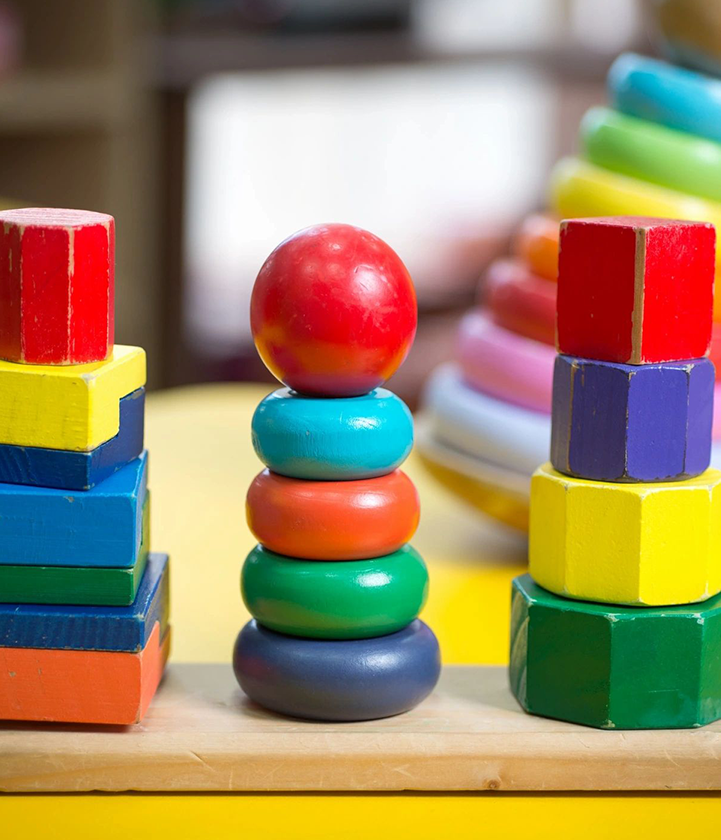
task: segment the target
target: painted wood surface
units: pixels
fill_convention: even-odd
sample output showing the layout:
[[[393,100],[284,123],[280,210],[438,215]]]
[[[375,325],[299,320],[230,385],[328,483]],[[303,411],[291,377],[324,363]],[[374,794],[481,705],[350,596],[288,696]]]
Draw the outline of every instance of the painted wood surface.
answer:
[[[581,147],[586,158],[598,166],[652,183],[721,203],[721,143],[677,131],[606,108],[594,107],[586,113],[581,123],[580,133]]]
[[[245,700],[227,663],[201,665],[171,664],[141,726],[128,727],[121,733],[94,728],[0,724],[0,789],[6,791],[355,791],[667,791],[721,790],[721,764],[718,751],[721,722],[697,730],[605,731],[525,714],[509,691],[506,667],[446,666],[433,693],[416,709],[394,718],[349,724],[306,722],[282,718]]]
[[[611,104],[618,110],[633,116],[721,143],[721,80],[645,56],[628,53],[617,58],[609,71],[608,84]]]
[[[70,366],[26,365],[0,361],[0,444],[90,452],[119,433],[119,403],[122,398],[144,386],[146,381],[146,356],[141,348],[117,345],[106,362]]]
[[[646,182],[639,179],[609,171],[577,158],[564,158],[554,167],[549,184],[549,196],[552,210],[562,218],[610,216],[643,216],[709,222],[718,229],[721,225],[721,204]]]
[[[560,474],[547,463],[541,466],[532,477],[529,540],[529,571],[537,583],[558,595],[605,603],[655,606],[678,605],[702,601],[721,591],[721,471],[711,468],[697,478],[678,482],[621,484],[573,478]]]
[[[246,503],[247,522],[252,533],[261,544],[279,554],[316,560],[354,560],[385,555],[397,550],[411,539],[417,528],[420,516],[420,501],[414,485],[400,469],[378,478],[349,481],[311,481],[288,478],[264,470],[255,478],[248,491]]]
[[[565,220],[561,225],[560,238],[557,319],[559,352],[567,355],[620,363],[640,364],[698,358],[708,354],[711,336],[715,249],[715,230],[708,224],[636,217]]]
[[[143,536],[143,509],[147,494],[147,451],[91,490],[72,493],[58,489],[6,484],[0,484],[0,565],[102,567],[130,567],[136,564]]]
[[[114,339],[114,266],[115,232],[113,216],[87,211],[47,208],[26,208],[0,211],[0,358],[15,362],[49,365],[83,364],[105,360],[112,350]]]
[[[150,518],[149,513],[150,495],[148,493],[143,521],[143,541],[134,566],[118,568],[95,566],[0,565],[0,602],[14,604],[64,604],[102,606],[126,606],[132,604],[137,594],[146,564],[150,542]]]
[[[551,460],[557,471],[578,477],[614,482],[679,480],[700,475],[710,465],[715,381],[713,364],[707,359],[654,365],[623,365],[558,355],[555,364],[552,419]]]
[[[522,408],[479,392],[466,385],[458,366],[449,364],[438,367],[431,375],[426,385],[423,397],[431,432],[435,438],[456,450],[528,475],[532,473],[543,459],[548,457],[551,430],[550,415]]]
[[[273,472],[296,478],[314,480],[347,480],[372,478],[389,473],[398,468],[410,453],[413,442],[413,419],[405,403],[388,390],[380,388],[360,397],[321,399],[302,395],[285,388],[271,393],[258,406],[252,419],[252,439],[256,454]]]
[[[403,362],[409,351],[416,332],[417,308],[415,292],[410,275],[397,254],[379,238],[359,228],[344,224],[320,224],[297,232],[279,245],[262,266],[254,285],[250,310],[251,326],[258,353],[273,375],[292,389],[303,393],[329,397],[354,396],[366,393],[383,384]]]
[[[159,684],[169,652],[170,628],[161,640],[159,626],[156,622],[145,647],[140,653],[19,648],[0,648],[0,720],[54,722],[123,726],[137,723],[141,721]]]
[[[466,384],[481,392],[502,402],[545,414],[551,412],[553,369],[556,353],[553,347],[515,333],[493,322],[485,310],[475,310],[466,314],[459,324],[457,337],[456,356]]]
[[[250,613],[262,626],[283,634],[321,639],[359,639],[394,633],[415,619],[425,603],[428,590],[428,574],[425,564],[416,550],[407,545],[389,555],[367,560],[326,562],[285,557],[258,546],[249,553],[243,565],[241,575],[241,591],[244,602]]]
[[[434,689],[440,674],[440,651],[434,634],[423,622],[416,620],[398,632],[374,638],[337,641],[300,638],[278,634],[264,628],[252,619],[239,633],[233,653],[233,668],[240,687],[253,701],[273,711],[299,718],[329,721],[358,721],[398,715],[415,707]]]
[[[510,684],[515,695],[527,712],[605,729],[674,729],[698,727],[721,718],[721,672],[717,665],[721,634],[721,595],[694,606],[641,609],[572,601],[554,595],[534,583],[529,574],[514,579],[511,630]]]
[[[558,262],[558,235],[559,219],[547,214],[530,214],[524,218],[519,227],[514,240],[513,247],[514,254],[527,264],[532,272],[541,277],[554,282],[557,280]]]
[[[135,599],[128,607],[79,606],[26,604],[0,604],[0,647],[45,648],[83,650],[108,650],[138,652],[145,647],[155,623],[159,624],[162,637],[168,624],[169,608],[169,567],[167,555],[150,553]]]
[[[496,324],[520,335],[555,347],[556,297],[556,284],[535,275],[520,261],[511,259],[501,259],[493,262],[487,270],[484,284],[481,288],[481,296]]]
[[[117,435],[89,452],[18,446],[0,444],[0,482],[71,490],[87,490],[91,489],[140,456],[143,450],[144,432],[145,392],[144,386],[122,398],[119,404],[119,431]]]

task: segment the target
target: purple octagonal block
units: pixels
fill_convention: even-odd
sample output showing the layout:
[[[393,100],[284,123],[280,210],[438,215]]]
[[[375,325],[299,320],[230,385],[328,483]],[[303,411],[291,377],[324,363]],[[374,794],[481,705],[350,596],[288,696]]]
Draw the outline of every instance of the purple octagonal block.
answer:
[[[648,482],[686,479],[701,474],[710,464],[714,389],[714,365],[706,358],[661,364],[635,365],[618,364],[559,355],[555,361],[553,391],[551,457],[554,468],[566,474],[583,478],[616,482]]]

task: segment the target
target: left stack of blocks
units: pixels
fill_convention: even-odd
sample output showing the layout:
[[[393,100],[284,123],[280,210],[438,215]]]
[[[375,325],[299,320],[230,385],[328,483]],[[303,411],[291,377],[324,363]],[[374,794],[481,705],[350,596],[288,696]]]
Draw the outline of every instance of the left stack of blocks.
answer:
[[[147,456],[143,444],[146,362],[142,348],[114,345],[114,220],[108,215],[74,210],[28,209],[0,212],[0,719],[124,725],[141,720],[161,678],[169,647],[167,555],[149,554],[150,495],[147,486]]]

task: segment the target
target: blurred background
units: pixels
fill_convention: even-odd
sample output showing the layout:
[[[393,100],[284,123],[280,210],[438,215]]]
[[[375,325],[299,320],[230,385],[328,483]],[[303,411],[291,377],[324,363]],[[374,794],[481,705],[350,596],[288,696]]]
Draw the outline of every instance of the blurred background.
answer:
[[[344,221],[366,227],[389,242],[409,266],[419,292],[420,324],[415,348],[391,386],[414,407],[428,371],[452,355],[458,319],[473,301],[483,268],[507,250],[509,237],[523,215],[543,205],[548,171],[557,157],[575,150],[578,122],[587,106],[604,100],[604,74],[621,50],[653,51],[637,0],[295,0],[1,0],[0,5],[0,195],[7,204],[81,207],[111,213],[117,218],[117,340],[148,349],[151,388],[218,380],[270,380],[253,350],[248,321],[248,298],[257,270],[271,249],[294,230],[321,221]]]

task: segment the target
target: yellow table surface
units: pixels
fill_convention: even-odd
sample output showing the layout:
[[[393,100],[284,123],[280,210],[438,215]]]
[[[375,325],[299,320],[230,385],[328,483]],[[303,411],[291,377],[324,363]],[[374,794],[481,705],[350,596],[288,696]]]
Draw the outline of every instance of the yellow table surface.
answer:
[[[119,838],[160,831],[168,838],[315,838],[512,838],[604,837],[631,838],[643,830],[655,838],[715,827],[721,812],[716,796],[584,795],[418,795],[398,795],[222,795],[24,795],[0,797],[0,822],[5,836],[31,838]],[[248,617],[239,595],[239,567],[254,542],[245,524],[244,499],[247,486],[261,467],[250,444],[250,423],[254,407],[268,389],[249,385],[209,385],[153,394],[148,398],[146,442],[150,453],[150,485],[153,491],[152,547],[170,553],[173,638],[172,661],[229,661],[234,637]],[[525,539],[483,518],[433,481],[413,455],[404,467],[417,485],[422,501],[422,523],[413,542],[427,560],[431,581],[430,599],[423,615],[439,637],[445,664],[474,663],[497,664],[507,662],[510,579],[525,569]]]

